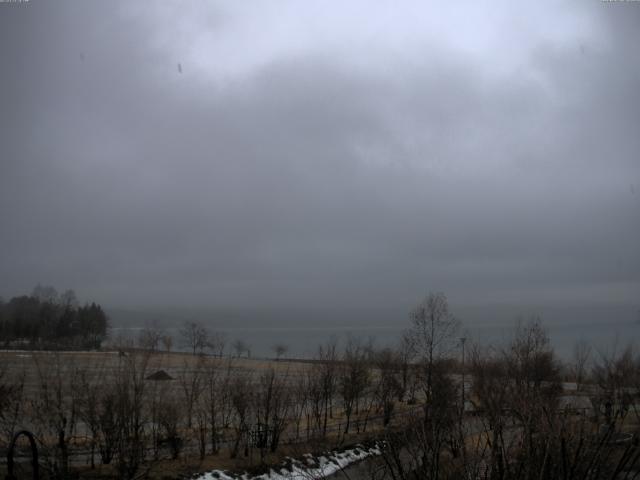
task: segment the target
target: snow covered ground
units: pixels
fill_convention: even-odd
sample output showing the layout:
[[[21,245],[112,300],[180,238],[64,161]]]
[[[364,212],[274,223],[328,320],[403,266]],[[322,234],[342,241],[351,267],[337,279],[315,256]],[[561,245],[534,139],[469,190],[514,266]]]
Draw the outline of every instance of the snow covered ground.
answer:
[[[379,446],[364,447],[359,445],[351,449],[315,457],[310,454],[306,454],[303,460],[289,459],[280,467],[273,469],[269,472],[254,476],[247,474],[233,474],[225,471],[215,470],[196,477],[196,480],[305,480],[320,479],[330,476],[345,467],[369,457],[382,454]]]

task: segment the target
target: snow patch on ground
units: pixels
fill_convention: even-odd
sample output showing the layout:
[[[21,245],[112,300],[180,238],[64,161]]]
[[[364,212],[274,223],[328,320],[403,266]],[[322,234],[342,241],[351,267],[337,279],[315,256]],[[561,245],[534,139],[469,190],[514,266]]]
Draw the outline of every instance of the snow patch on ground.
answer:
[[[353,448],[339,452],[334,452],[314,458],[311,454],[304,455],[304,460],[288,459],[284,465],[273,469],[268,473],[255,476],[247,474],[236,474],[219,470],[213,470],[195,478],[195,480],[308,480],[325,478],[339,471],[345,467],[369,457],[382,454],[380,446],[366,447],[360,445]]]

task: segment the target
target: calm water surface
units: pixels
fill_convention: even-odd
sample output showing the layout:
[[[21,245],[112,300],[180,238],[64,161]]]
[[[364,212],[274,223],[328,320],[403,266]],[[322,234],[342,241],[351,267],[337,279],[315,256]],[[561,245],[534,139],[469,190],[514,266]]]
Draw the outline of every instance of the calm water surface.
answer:
[[[300,327],[220,327],[211,329],[224,334],[229,352],[234,341],[240,339],[250,346],[252,357],[273,357],[272,347],[277,344],[285,344],[288,348],[287,357],[312,357],[317,350],[317,346],[336,338],[339,345],[344,345],[349,337],[356,337],[365,342],[371,341],[378,347],[396,345],[408,324],[400,326],[359,325],[352,326]],[[621,349],[630,343],[640,348],[640,324],[632,321],[609,321],[598,323],[566,324],[545,325],[556,352],[562,357],[569,358],[576,342],[583,340],[593,346],[595,352],[605,353]],[[487,345],[506,345],[513,336],[517,321],[509,321],[504,323],[464,325],[462,334],[472,341]],[[121,327],[112,329],[112,336],[122,335],[129,338],[136,338],[141,327]],[[163,328],[165,332],[173,336],[176,349],[180,350],[180,327]]]

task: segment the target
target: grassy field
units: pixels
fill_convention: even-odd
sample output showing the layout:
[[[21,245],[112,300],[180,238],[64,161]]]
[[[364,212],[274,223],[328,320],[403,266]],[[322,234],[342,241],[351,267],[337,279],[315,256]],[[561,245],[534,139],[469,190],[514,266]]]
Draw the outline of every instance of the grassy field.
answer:
[[[352,415],[350,433],[345,435],[345,414],[338,392],[334,391],[325,430],[320,434],[318,424],[312,420],[312,406],[309,398],[294,390],[312,377],[316,363],[309,361],[202,357],[184,353],[110,352],[65,352],[1,351],[2,382],[8,385],[21,383],[20,411],[11,425],[4,423],[0,451],[6,451],[9,426],[14,431],[24,428],[36,433],[39,440],[42,458],[51,465],[55,464],[60,450],[55,442],[60,425],[55,416],[75,417],[65,426],[71,467],[84,478],[114,478],[117,474],[114,464],[101,465],[98,453],[94,452],[94,468],[90,460],[91,430],[81,410],[87,408],[84,390],[108,391],[122,380],[123,372],[133,364],[145,390],[145,400],[141,406],[145,416],[145,439],[147,451],[139,470],[150,478],[171,478],[211,469],[250,470],[281,462],[287,456],[299,456],[304,453],[321,451],[366,440],[382,428],[381,417],[376,405],[373,386],[378,376],[374,368],[369,374],[370,389],[360,400],[360,407]],[[282,410],[289,416],[284,422],[280,444],[275,452],[255,447],[243,434],[238,454],[233,459],[231,453],[235,438],[239,435],[238,418],[232,399],[229,404],[220,403],[220,410],[226,409],[227,419],[222,415],[219,443],[219,453],[212,455],[208,444],[206,455],[201,456],[197,438],[207,422],[197,423],[196,418],[200,413],[206,415],[204,400],[206,393],[205,375],[212,372],[232,382],[237,378],[248,378],[250,402],[261,402],[264,379],[273,373],[282,383],[282,399],[289,405]],[[172,399],[171,406],[175,406],[175,432],[181,442],[179,454],[174,456],[167,447],[154,448],[155,441],[168,433],[161,426],[157,411],[152,411],[152,405],[165,405],[166,399]],[[45,392],[48,388],[50,394],[58,389],[62,398],[48,400],[49,419],[38,414]],[[256,423],[261,406],[249,406],[247,424]],[[187,422],[186,413],[189,395],[201,396],[194,400],[192,417]],[[396,410],[398,420],[413,407],[398,402]],[[167,372],[171,380],[149,380],[149,376],[159,372]],[[232,388],[227,384],[219,383],[219,388]],[[194,387],[194,379],[201,383]],[[229,392],[219,391],[221,396]]]

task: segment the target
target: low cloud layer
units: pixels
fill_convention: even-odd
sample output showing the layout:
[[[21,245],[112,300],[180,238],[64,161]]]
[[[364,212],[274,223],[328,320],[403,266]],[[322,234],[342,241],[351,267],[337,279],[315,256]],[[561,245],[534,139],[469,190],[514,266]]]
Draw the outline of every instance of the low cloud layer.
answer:
[[[407,306],[429,290],[445,290],[455,303],[594,302],[634,304],[640,291],[640,60],[636,54],[640,38],[640,3],[582,2],[478,5],[406,3],[401,6],[354,1],[348,8],[335,4],[211,2],[33,2],[0,5],[0,106],[0,293],[5,297],[27,291],[39,281],[77,290],[79,296],[114,305],[283,306]]]

